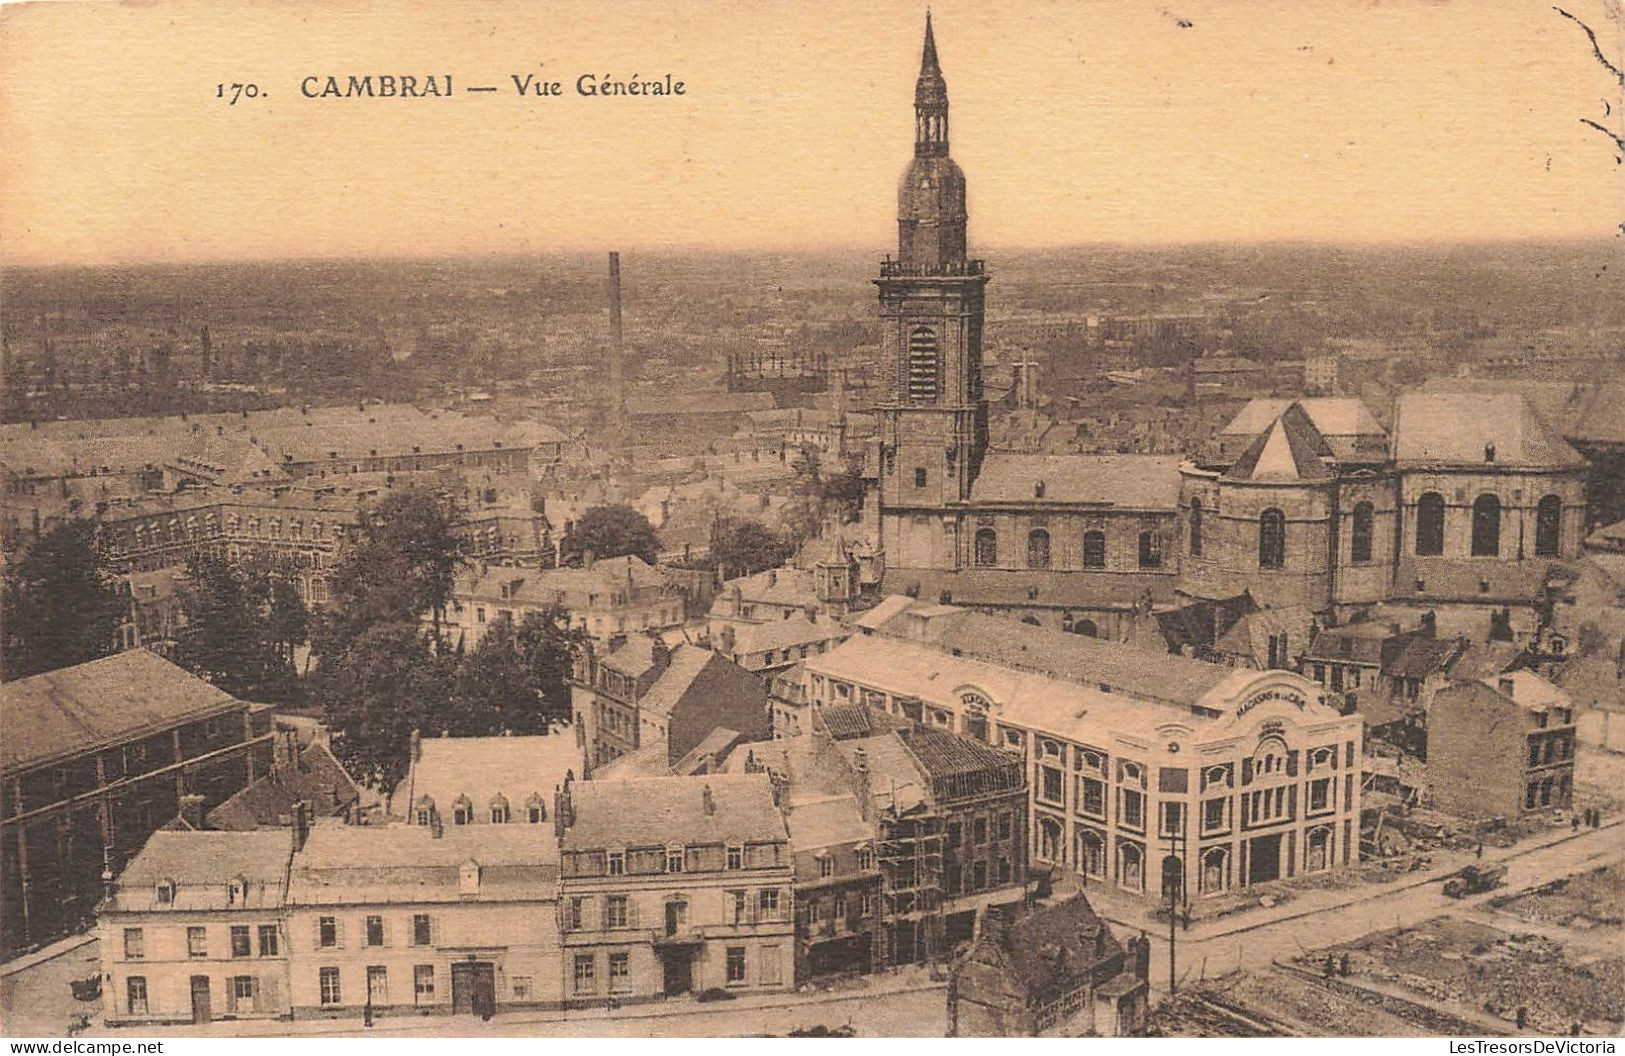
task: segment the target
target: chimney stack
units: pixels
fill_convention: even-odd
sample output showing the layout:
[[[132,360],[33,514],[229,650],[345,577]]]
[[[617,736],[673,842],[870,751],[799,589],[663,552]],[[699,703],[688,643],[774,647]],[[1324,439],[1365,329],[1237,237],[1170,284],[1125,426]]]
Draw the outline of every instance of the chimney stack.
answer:
[[[704,811],[707,816],[714,816],[716,812],[716,806],[713,791],[708,783],[702,787],[702,802]]]
[[[308,800],[302,799],[293,804],[293,826],[294,846],[296,851],[301,850],[305,844],[309,834],[311,822],[311,805]]]
[[[179,804],[179,817],[194,829],[203,830],[203,805],[205,801],[205,796],[194,794],[188,794],[180,797]]]

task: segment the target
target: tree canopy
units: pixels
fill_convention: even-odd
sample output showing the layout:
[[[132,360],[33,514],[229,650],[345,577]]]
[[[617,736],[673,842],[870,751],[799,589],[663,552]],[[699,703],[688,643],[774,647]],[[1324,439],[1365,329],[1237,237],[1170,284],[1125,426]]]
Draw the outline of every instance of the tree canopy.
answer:
[[[18,561],[6,569],[0,597],[0,659],[5,680],[21,678],[100,658],[115,651],[115,636],[127,610],[124,595],[103,563],[96,544],[96,524],[87,520],[74,520],[49,531],[27,548]]]
[[[573,557],[591,551],[597,559],[633,555],[652,565],[657,561],[659,546],[655,529],[641,513],[626,505],[605,505],[589,508],[577,519],[565,543],[569,555]]]
[[[792,548],[788,542],[759,522],[752,520],[730,522],[719,528],[711,544],[712,557],[718,570],[724,579],[748,575],[780,566],[791,556]]]
[[[286,701],[296,694],[296,678],[292,664],[293,648],[305,638],[306,612],[294,586],[282,571],[263,561],[247,569],[239,568],[220,554],[206,551],[194,554],[188,562],[187,579],[179,591],[185,622],[177,634],[173,658],[175,662],[243,700]]]

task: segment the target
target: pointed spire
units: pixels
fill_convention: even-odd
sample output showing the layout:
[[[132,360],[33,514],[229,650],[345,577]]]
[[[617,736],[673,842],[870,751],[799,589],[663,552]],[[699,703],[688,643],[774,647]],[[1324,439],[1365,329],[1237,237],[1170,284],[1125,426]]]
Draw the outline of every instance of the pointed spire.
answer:
[[[934,39],[930,9],[927,9],[921,68],[921,78],[932,75],[940,78],[941,74]]]

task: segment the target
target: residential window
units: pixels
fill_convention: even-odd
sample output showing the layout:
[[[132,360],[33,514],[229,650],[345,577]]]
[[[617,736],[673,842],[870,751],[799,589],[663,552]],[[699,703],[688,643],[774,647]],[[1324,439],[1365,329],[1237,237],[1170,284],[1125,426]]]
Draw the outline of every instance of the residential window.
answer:
[[[1203,832],[1222,831],[1226,826],[1228,801],[1225,797],[1203,801]]]
[[[975,845],[985,845],[988,841],[988,826],[986,817],[976,817],[972,823],[972,838]]]
[[[684,868],[684,853],[682,849],[668,849],[666,859],[666,871],[670,873],[682,872]]]
[[[1105,817],[1105,783],[1098,779],[1087,777],[1079,777],[1079,800],[1081,813],[1101,818]]]
[[[127,1012],[132,1015],[148,1015],[148,999],[147,982],[144,976],[129,976],[126,981]]]
[[[142,928],[125,928],[123,932],[124,942],[124,957],[128,960],[144,959],[144,936]]]
[[[857,863],[859,871],[868,871],[874,867],[873,850],[868,847],[858,848],[857,855]]]
[[[997,875],[999,884],[1006,884],[1011,882],[1012,878],[1012,869],[1010,859],[1002,856],[997,859]]]
[[[256,982],[255,977],[239,975],[231,978],[231,1007],[246,1010],[252,1008],[255,1000]]]
[[[607,853],[607,875],[616,876],[623,875],[625,871],[625,851],[616,851]]]
[[[492,805],[490,813],[490,819],[492,824],[506,824],[509,820],[509,808],[505,805]]]
[[[734,845],[729,845],[726,849],[726,868],[729,870],[739,870],[743,868],[743,850],[742,846]]]
[[[433,965],[415,965],[414,970],[414,988],[415,1002],[419,1004],[433,1004],[435,999],[435,970]]]
[[[819,857],[817,860],[820,878],[827,878],[833,876],[835,871],[835,864],[833,858],[827,855]]]
[[[611,895],[606,897],[605,903],[604,920],[606,928],[624,928],[628,926],[629,915],[628,910],[628,898],[624,895]]]
[[[156,894],[158,903],[163,904],[169,904],[173,903],[175,894],[175,884],[171,881],[163,881],[158,884],[156,888]]]
[[[575,994],[591,994],[596,992],[595,958],[593,954],[575,954],[573,968],[574,990]]]
[[[1330,795],[1331,779],[1327,777],[1312,781],[1309,787],[1309,799],[1308,808],[1312,813],[1330,809]]]
[[[318,946],[324,948],[331,948],[338,946],[338,927],[336,918],[331,916],[324,916],[319,918],[318,927]]]
[[[511,978],[510,988],[512,997],[517,1001],[529,1000],[533,993],[533,976],[515,976]]]
[[[414,914],[413,921],[413,944],[419,946],[426,946],[432,944],[432,927],[430,915],[425,913]]]
[[[740,985],[746,982],[746,947],[727,947],[726,952],[726,981],[728,985]]]
[[[231,954],[232,958],[247,957],[252,956],[251,939],[251,933],[248,926],[231,926],[229,934]]]
[[[426,809],[420,809],[416,813],[417,824],[421,826],[429,826],[432,822],[432,812]]]
[[[342,995],[340,981],[340,970],[336,967],[322,967],[319,971],[320,1004],[325,1005],[339,1005],[342,1001]]]
[[[380,1006],[388,1004],[387,967],[378,965],[367,966],[367,1000],[369,1005]]]
[[[587,899],[582,896],[571,897],[568,907],[567,923],[569,930],[578,931],[583,929],[587,906]]]
[[[366,918],[366,946],[381,946],[385,944],[385,932],[383,916],[378,915],[371,915]]]
[[[1012,814],[1007,811],[998,815],[997,827],[998,839],[1002,841],[1011,839],[1012,834],[1013,823]]]
[[[609,988],[611,993],[625,993],[631,991],[629,952],[613,952],[608,955],[608,966]]]
[[[987,885],[987,864],[983,861],[977,861],[973,864],[972,871],[972,884],[973,890],[983,890]]]
[[[776,919],[780,909],[780,892],[776,887],[759,890],[758,897],[760,913],[764,920]]]
[[[533,824],[540,824],[544,819],[544,811],[542,807],[538,806],[532,806],[528,808],[528,823]]]
[[[1159,814],[1160,835],[1166,836],[1183,834],[1184,825],[1184,804],[1177,802],[1163,802]]]
[[[1040,779],[1039,798],[1049,803],[1060,804],[1063,799],[1063,775],[1059,766],[1044,764],[1039,767],[1040,773]]]
[[[187,927],[188,952],[191,958],[207,958],[207,931],[205,927]]]
[[[259,956],[276,956],[279,951],[279,933],[278,926],[274,924],[265,924],[258,927]]]
[[[1120,815],[1120,823],[1125,826],[1138,829],[1144,826],[1143,810],[1144,806],[1144,794],[1136,790],[1126,789],[1120,789],[1119,811]]]

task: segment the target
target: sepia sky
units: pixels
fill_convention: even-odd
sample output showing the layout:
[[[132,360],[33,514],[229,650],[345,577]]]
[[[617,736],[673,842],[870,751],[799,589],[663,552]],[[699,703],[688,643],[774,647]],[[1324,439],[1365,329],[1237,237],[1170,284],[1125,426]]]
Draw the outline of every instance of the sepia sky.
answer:
[[[894,237],[895,182],[912,149],[912,97],[925,4],[834,0],[823,3],[238,2],[24,3],[0,8],[0,256],[13,264],[534,252],[675,245],[734,248],[848,246],[881,252]],[[952,149],[968,176],[972,244],[1002,246],[1286,239],[1406,241],[1607,236],[1625,215],[1625,192],[1610,143],[1581,117],[1620,127],[1619,89],[1591,56],[1582,31],[1540,1],[1170,0],[1063,3],[936,0],[932,8],[952,105]],[[450,73],[457,93],[450,100],[302,99],[304,76]],[[590,99],[573,92],[582,74],[680,78],[688,94],[664,99]],[[565,82],[562,98],[517,99],[508,76],[537,71]],[[1620,37],[1597,0],[1572,0],[1616,56]],[[216,82],[255,81],[266,97],[229,106],[214,97]]]

